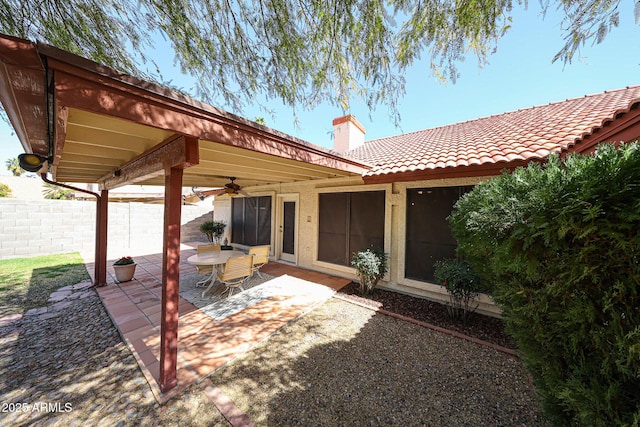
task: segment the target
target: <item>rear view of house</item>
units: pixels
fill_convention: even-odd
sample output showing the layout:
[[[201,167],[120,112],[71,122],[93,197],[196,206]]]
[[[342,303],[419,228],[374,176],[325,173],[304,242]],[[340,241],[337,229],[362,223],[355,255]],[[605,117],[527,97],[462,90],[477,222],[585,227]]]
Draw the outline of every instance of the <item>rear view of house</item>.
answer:
[[[502,172],[526,165],[530,162],[543,162],[552,154],[564,156],[570,153],[591,153],[600,142],[628,142],[640,137],[640,86],[634,86],[454,124],[365,142],[365,129],[352,115],[334,119],[334,152],[368,166],[362,176],[340,177],[304,182],[244,187],[245,197],[218,198],[215,203],[217,216],[231,223],[232,243],[241,245],[272,244],[274,257],[305,267],[348,277],[356,277],[349,261],[353,253],[371,246],[383,248],[389,255],[389,271],[384,286],[390,289],[439,300],[447,300],[446,292],[432,282],[434,261],[455,255],[456,243],[451,235],[446,219],[456,201],[476,184]],[[492,314],[497,311],[488,299],[482,298],[481,311]]]

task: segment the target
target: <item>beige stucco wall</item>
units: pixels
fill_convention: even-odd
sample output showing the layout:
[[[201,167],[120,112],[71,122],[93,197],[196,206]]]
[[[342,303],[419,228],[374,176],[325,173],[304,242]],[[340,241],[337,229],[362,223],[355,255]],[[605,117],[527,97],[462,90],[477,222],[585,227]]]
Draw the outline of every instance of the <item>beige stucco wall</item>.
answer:
[[[17,176],[0,176],[0,182],[8,186],[11,190],[11,198],[15,198],[25,200],[44,200],[43,190],[44,188],[43,182],[39,177],[33,176],[29,177],[23,176],[15,177]]]
[[[298,204],[296,245],[298,266],[356,280],[355,270],[350,267],[331,264],[317,260],[318,234],[318,194],[326,192],[369,191],[382,190],[386,191],[385,215],[385,252],[389,254],[389,271],[381,287],[400,292],[439,301],[448,301],[448,295],[442,286],[404,278],[406,247],[406,193],[408,188],[422,188],[473,185],[487,179],[480,177],[430,180],[385,184],[365,185],[361,177],[309,181],[300,183],[268,185],[242,189],[247,196],[272,195],[272,259],[278,259],[280,249],[277,233],[281,216],[279,200],[284,196],[297,198]],[[231,224],[231,212],[230,197],[221,195],[214,203],[215,218]],[[488,297],[482,296],[478,300],[479,304],[478,311],[485,314],[498,315],[499,310]],[[230,225],[225,232],[232,231]]]

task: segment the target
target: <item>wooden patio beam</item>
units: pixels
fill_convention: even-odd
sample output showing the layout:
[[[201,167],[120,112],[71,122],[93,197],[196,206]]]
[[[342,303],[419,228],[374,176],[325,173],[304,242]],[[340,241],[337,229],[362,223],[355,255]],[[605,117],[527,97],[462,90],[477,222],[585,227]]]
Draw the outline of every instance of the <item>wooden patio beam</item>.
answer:
[[[215,108],[190,99],[164,88],[122,74],[50,46],[38,45],[41,53],[47,57],[49,66],[56,71],[56,99],[60,104],[94,113],[116,117],[155,128],[191,135],[200,139],[237,147],[306,163],[310,163],[351,173],[362,174],[369,166],[277,131]]]
[[[107,274],[107,238],[108,216],[108,208],[109,196],[108,190],[103,190],[96,203],[96,224],[94,266],[94,284],[97,286],[102,286],[107,284],[106,278]]]
[[[173,168],[182,169],[199,164],[199,150],[197,138],[183,136],[181,135],[174,135],[143,153],[115,170],[99,179],[100,188],[108,190],[154,177],[162,175],[165,171]]]
[[[164,393],[177,386],[177,361],[178,339],[179,301],[180,249],[180,232],[182,197],[182,186],[183,168],[172,168],[165,173],[164,231],[163,248],[162,279],[161,322],[159,381],[160,390]]]

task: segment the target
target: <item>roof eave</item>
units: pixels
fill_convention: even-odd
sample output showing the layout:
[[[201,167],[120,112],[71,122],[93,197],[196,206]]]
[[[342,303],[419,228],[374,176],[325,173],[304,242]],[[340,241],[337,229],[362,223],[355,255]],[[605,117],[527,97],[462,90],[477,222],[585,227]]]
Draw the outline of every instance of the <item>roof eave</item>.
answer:
[[[25,152],[32,152],[44,156],[48,156],[48,139],[46,113],[46,72],[40,56],[34,43],[16,37],[0,35],[0,100]]]
[[[496,176],[501,174],[505,171],[512,171],[517,168],[526,166],[529,162],[536,161],[544,161],[544,159],[531,159],[527,161],[523,160],[475,165],[438,168],[434,168],[392,173],[372,175],[365,175],[363,178],[365,184],[375,184],[416,181],[424,181],[440,179],[448,179],[477,177]]]
[[[604,120],[601,126],[595,127],[577,139],[564,150],[562,154],[564,156],[570,153],[586,153],[593,152],[599,143],[610,142],[614,143],[627,142],[635,140],[640,136],[640,100],[634,100],[625,111],[617,111],[611,119]]]

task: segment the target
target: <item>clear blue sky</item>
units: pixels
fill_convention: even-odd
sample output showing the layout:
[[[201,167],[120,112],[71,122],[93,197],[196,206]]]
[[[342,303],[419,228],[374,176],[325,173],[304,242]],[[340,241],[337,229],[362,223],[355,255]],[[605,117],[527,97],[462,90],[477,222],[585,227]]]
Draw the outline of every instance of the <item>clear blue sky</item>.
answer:
[[[416,63],[407,75],[406,95],[398,102],[401,119],[400,129],[395,127],[385,105],[379,106],[376,111],[370,112],[365,105],[354,104],[348,113],[354,114],[365,127],[367,140],[444,125],[618,88],[640,84],[640,27],[633,22],[633,0],[622,0],[620,26],[609,34],[602,44],[585,46],[571,64],[551,63],[553,57],[563,44],[560,28],[560,17],[556,14],[549,14],[544,20],[539,14],[538,2],[529,2],[529,10],[516,9],[512,28],[499,42],[497,52],[489,57],[489,64],[479,69],[475,56],[469,56],[465,62],[459,65],[460,77],[456,83],[444,85],[431,76],[426,62]],[[272,117],[256,107],[248,107],[242,115],[250,119],[260,116],[265,118],[268,126],[327,148],[332,146],[331,132],[333,119],[344,114],[339,107],[321,106],[310,112],[298,111],[298,128],[294,122],[292,111],[275,100],[267,104],[277,115]],[[5,161],[23,152],[21,146],[9,127],[2,121],[0,127],[0,174],[8,174],[4,166]],[[161,48],[162,53],[156,60],[166,80],[172,79],[175,86],[185,89],[190,88],[190,79],[175,72],[170,56]]]

